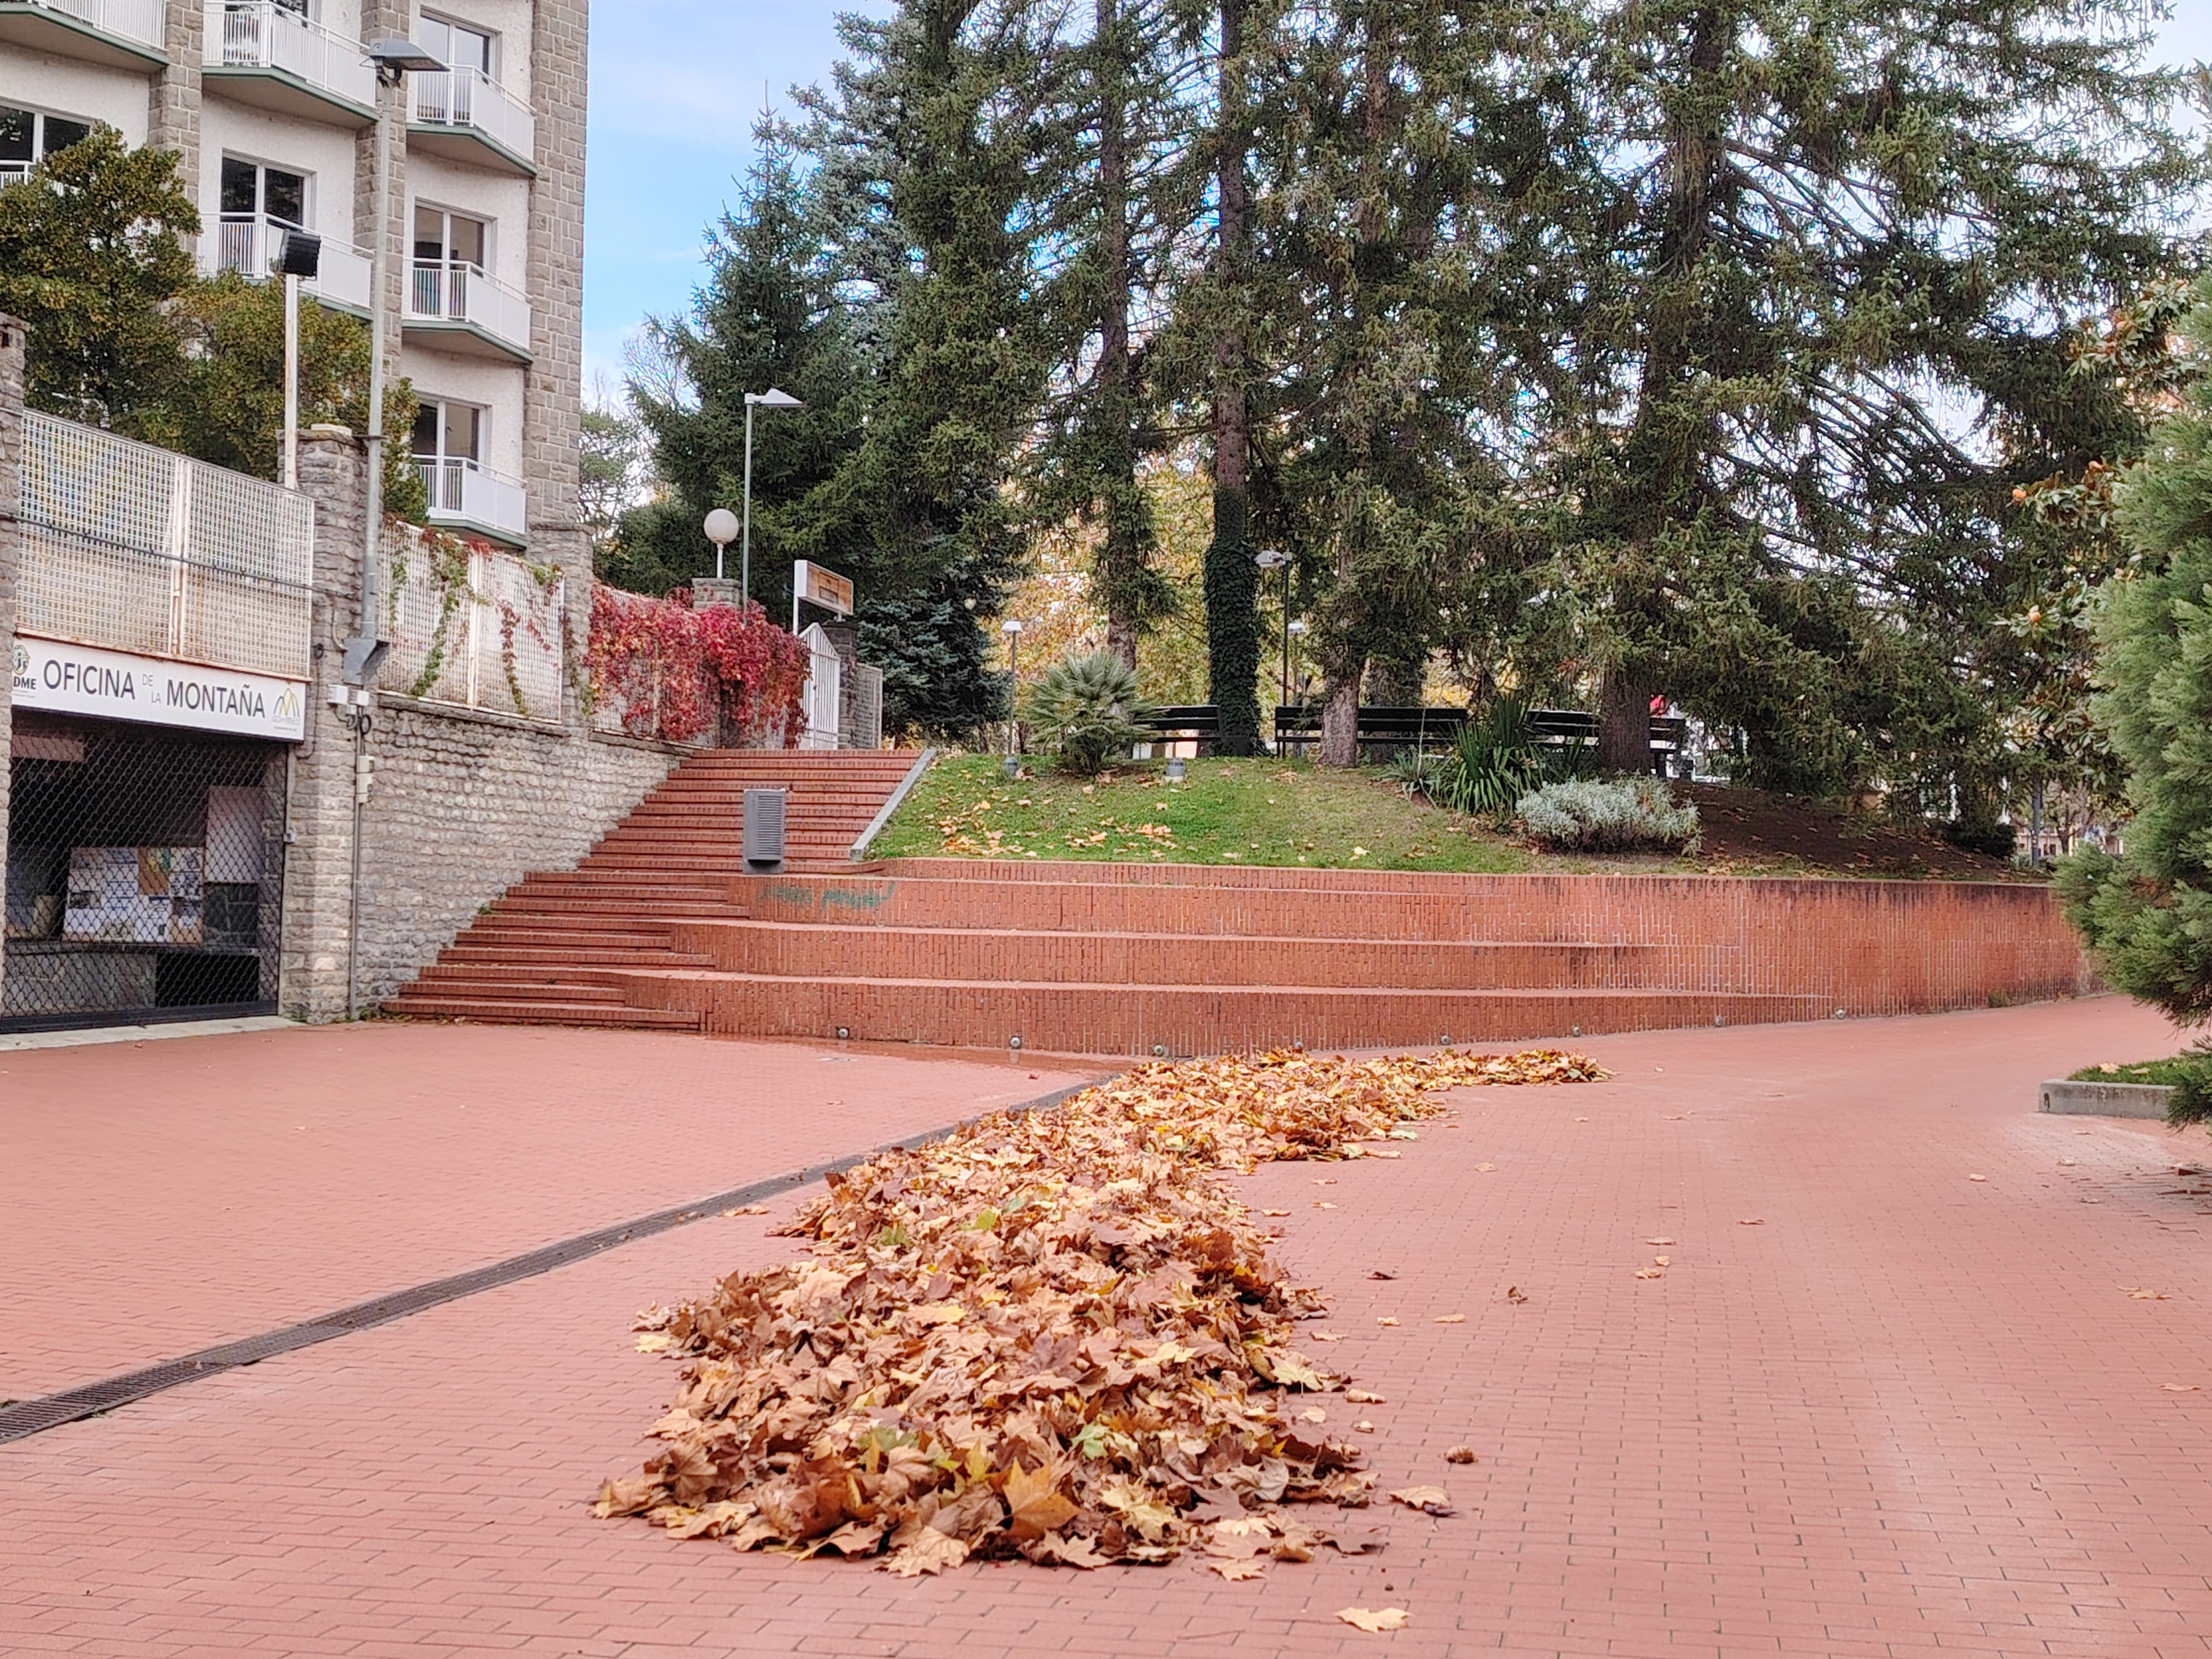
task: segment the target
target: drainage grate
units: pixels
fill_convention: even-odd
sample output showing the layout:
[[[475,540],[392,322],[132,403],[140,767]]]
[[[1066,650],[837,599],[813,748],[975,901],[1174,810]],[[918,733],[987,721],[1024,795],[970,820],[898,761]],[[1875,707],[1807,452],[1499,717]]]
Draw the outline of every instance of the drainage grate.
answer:
[[[781,1175],[527,1252],[477,1269],[398,1291],[297,1324],[203,1350],[196,1353],[64,1392],[0,1407],[0,1443],[22,1438],[133,1402],[170,1388],[331,1340],[568,1265],[614,1247],[790,1191],[892,1150],[949,1135],[984,1114],[920,1136],[888,1143],[800,1171]],[[1049,1109],[1091,1085],[1079,1084],[1003,1109],[1016,1112]]]

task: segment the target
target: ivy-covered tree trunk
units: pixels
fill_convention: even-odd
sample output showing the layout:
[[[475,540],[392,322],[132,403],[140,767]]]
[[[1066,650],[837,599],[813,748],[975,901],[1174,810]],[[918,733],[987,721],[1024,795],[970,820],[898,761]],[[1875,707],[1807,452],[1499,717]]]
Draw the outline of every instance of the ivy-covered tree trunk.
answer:
[[[1212,349],[1213,533],[1205,565],[1210,697],[1218,711],[1218,752],[1243,757],[1259,752],[1257,577],[1250,545],[1249,341],[1233,308],[1241,301],[1249,253],[1249,119],[1242,81],[1246,0],[1220,0],[1218,88],[1216,266],[1219,301],[1233,313],[1218,325]]]
[[[1323,765],[1349,768],[1358,763],[1357,720],[1364,660],[1355,659],[1343,665],[1328,678],[1322,712],[1322,731],[1318,757]]]

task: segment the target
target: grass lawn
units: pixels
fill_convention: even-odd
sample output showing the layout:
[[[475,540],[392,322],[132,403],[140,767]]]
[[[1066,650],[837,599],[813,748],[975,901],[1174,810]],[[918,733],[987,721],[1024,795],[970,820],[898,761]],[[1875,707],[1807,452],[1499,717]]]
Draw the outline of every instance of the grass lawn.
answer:
[[[1276,757],[1189,760],[1186,781],[1172,786],[1164,781],[1164,762],[1131,763],[1094,781],[1064,775],[1030,762],[1018,780],[1006,780],[999,757],[951,755],[933,765],[870,849],[872,856],[968,856],[1518,873],[1545,863],[1481,825],[1410,799],[1370,773],[1342,773]]]

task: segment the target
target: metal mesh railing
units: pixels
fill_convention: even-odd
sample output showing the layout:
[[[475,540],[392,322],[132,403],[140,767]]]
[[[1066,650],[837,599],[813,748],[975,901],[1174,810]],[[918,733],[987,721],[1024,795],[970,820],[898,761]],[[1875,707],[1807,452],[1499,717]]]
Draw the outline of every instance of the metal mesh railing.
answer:
[[[313,535],[313,503],[277,486],[44,414],[24,416],[21,500],[22,556],[18,589],[18,630],[27,635],[296,679],[308,676]]]
[[[127,1023],[194,1014],[273,1012],[277,998],[286,752],[281,744],[103,721],[67,720],[17,710],[14,726],[8,821],[3,949],[0,949],[0,1029]]]
[[[842,690],[844,707],[841,713],[841,746],[848,749],[873,750],[881,748],[883,737],[883,672],[878,666],[856,662],[846,673]]]
[[[378,678],[380,689],[432,702],[548,721],[561,720],[565,603],[562,579],[512,555],[478,547],[456,550],[450,538],[428,536],[410,527],[388,528],[385,542],[388,576],[387,635],[392,645]]]

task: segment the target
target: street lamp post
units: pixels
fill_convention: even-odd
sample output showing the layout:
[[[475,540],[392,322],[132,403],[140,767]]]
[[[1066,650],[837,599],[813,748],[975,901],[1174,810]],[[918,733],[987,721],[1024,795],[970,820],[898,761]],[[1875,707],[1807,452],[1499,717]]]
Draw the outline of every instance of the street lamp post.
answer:
[[[742,520],[740,527],[741,546],[741,592],[744,601],[750,602],[750,516],[754,411],[757,407],[777,410],[789,410],[805,407],[802,400],[772,386],[763,393],[745,392],[744,398],[746,415]]]
[[[1018,714],[1018,641],[1024,625],[1018,619],[1009,618],[1001,623],[1000,631],[1007,642],[1010,661],[1010,756],[1021,752],[1021,739]]]
[[[1282,606],[1284,629],[1281,653],[1281,673],[1279,704],[1286,704],[1288,701],[1288,674],[1291,598],[1291,557],[1287,553],[1279,550],[1264,550],[1255,555],[1254,563],[1262,570],[1281,569],[1284,573],[1284,586]]]

